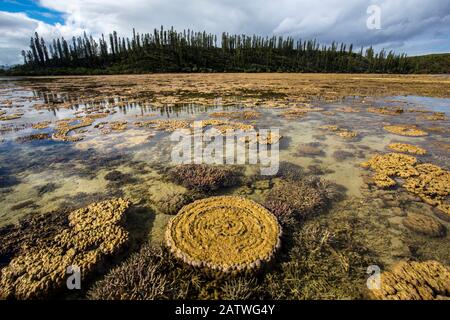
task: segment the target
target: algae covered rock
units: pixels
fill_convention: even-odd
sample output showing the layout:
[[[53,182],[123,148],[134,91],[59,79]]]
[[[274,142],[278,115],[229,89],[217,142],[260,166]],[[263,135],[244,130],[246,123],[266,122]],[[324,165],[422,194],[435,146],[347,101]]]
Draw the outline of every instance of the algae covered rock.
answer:
[[[2,269],[0,281],[0,297],[5,298],[30,299],[46,297],[63,287],[67,278],[66,271],[69,266],[79,266],[82,278],[86,278],[107,257],[118,251],[128,241],[128,232],[120,226],[126,209],[131,205],[129,201],[121,199],[114,199],[92,204],[87,207],[71,212],[68,217],[69,227],[63,230],[41,247],[33,247],[12,259],[8,266]]]
[[[423,300],[446,299],[450,299],[450,268],[436,261],[427,261],[423,262],[401,262],[394,266],[391,271],[386,271],[381,274],[381,288],[372,290],[371,293],[376,299],[391,300]]]
[[[204,267],[214,270],[224,272],[251,270],[259,268],[262,263],[270,261],[273,257],[280,244],[281,228],[273,214],[263,207],[250,199],[236,196],[222,196],[220,197],[212,197],[196,201],[184,207],[180,211],[168,224],[165,235],[166,243],[174,255],[186,263],[196,267]]]
[[[435,219],[426,215],[420,214],[411,213],[403,220],[403,224],[409,229],[415,232],[429,236],[434,237],[441,237],[445,235],[446,231],[445,226]]]

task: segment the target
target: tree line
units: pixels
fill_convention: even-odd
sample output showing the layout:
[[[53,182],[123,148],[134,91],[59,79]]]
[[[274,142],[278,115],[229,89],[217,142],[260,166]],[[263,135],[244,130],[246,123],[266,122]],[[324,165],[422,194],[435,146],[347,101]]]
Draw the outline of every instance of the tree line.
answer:
[[[42,73],[110,73],[171,72],[194,72],[205,71],[228,72],[335,72],[406,73],[414,72],[414,67],[409,61],[406,55],[383,50],[376,52],[372,47],[355,50],[354,45],[334,42],[328,45],[323,45],[314,40],[295,40],[291,37],[276,36],[268,37],[222,33],[221,37],[207,32],[195,32],[189,29],[179,33],[172,28],[166,30],[162,27],[150,33],[139,33],[134,30],[131,38],[118,36],[116,31],[96,39],[86,34],[68,40],[61,37],[48,42],[36,32],[30,41],[29,50],[22,50],[24,64],[15,68],[24,72],[38,71]]]

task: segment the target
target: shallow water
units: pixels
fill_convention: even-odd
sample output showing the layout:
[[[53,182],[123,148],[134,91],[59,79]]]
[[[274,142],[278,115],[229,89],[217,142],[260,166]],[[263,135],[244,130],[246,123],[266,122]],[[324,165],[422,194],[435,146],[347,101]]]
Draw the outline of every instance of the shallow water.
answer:
[[[237,102],[234,106],[222,106],[219,101],[214,105],[205,106],[192,104],[171,106],[154,106],[150,103],[123,101],[120,96],[102,98],[94,104],[85,103],[77,97],[84,94],[75,89],[69,93],[30,89],[20,81],[0,80],[0,109],[8,114],[19,112],[24,115],[16,120],[0,121],[0,172],[1,176],[0,197],[0,226],[16,222],[27,214],[80,207],[99,199],[115,196],[124,196],[150,210],[146,213],[153,216],[147,236],[154,242],[161,242],[164,229],[170,217],[154,210],[153,203],[166,193],[185,188],[162,179],[160,167],[170,166],[170,154],[174,145],[169,138],[170,133],[133,125],[137,121],[164,119],[184,119],[195,120],[208,119],[208,113],[219,111],[254,110],[262,113],[261,117],[243,122],[252,124],[257,128],[279,128],[282,139],[280,145],[280,161],[289,161],[342,186],[346,189],[346,199],[334,206],[327,215],[320,217],[331,223],[341,217],[357,216],[367,223],[357,230],[359,236],[377,255],[377,261],[387,265],[396,261],[416,257],[438,260],[446,264],[450,264],[449,235],[439,239],[432,239],[411,233],[402,226],[402,219],[409,212],[418,212],[434,216],[434,209],[400,188],[390,191],[368,189],[363,177],[372,173],[359,165],[376,153],[388,152],[387,145],[393,142],[409,143],[425,148],[429,153],[418,157],[419,161],[432,163],[450,169],[449,138],[450,99],[414,96],[349,98],[334,103],[314,101],[313,106],[323,108],[323,112],[308,112],[306,116],[294,120],[281,117],[282,109],[263,106],[248,108]],[[109,116],[97,119],[91,126],[75,130],[75,134],[83,134],[83,139],[76,142],[58,142],[51,139],[21,142],[16,139],[38,133],[53,133],[52,125],[46,129],[32,129],[30,124],[45,121],[55,121],[74,117],[99,105],[112,112]],[[417,124],[430,134],[425,137],[408,137],[391,134],[383,130],[383,124]],[[402,115],[392,116],[370,113],[364,109],[371,106],[400,106],[405,110]],[[321,129],[321,125],[334,125],[358,132],[358,138],[346,140],[332,132]],[[129,122],[126,130],[103,133],[95,124],[121,120]],[[133,183],[113,184],[105,180],[105,175],[115,169],[132,177]],[[421,114],[413,110],[445,112],[447,120],[427,121],[420,119]],[[70,98],[71,106],[37,110],[35,106],[53,100],[64,100]],[[299,145],[313,143],[323,152],[315,155],[298,154]],[[256,188],[247,196],[262,202],[266,191]],[[336,110],[343,107],[355,107],[361,112],[341,112]],[[336,159],[336,151],[346,151],[344,159]],[[238,194],[239,188],[220,191],[229,194]],[[254,166],[248,166],[246,173],[250,175],[255,172]],[[450,223],[440,220],[448,229]],[[12,106],[7,106],[6,101],[12,101]]]

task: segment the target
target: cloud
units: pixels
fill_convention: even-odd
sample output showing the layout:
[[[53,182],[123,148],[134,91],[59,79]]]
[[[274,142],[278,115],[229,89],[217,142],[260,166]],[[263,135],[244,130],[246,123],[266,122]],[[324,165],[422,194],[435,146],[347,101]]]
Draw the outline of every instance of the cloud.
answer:
[[[0,12],[0,64],[18,62],[20,50],[28,45],[29,38],[35,30],[45,37],[63,36],[68,37],[86,32],[96,37],[115,30],[121,35],[130,35],[133,27],[140,32],[149,32],[162,25],[181,30],[185,29],[204,30],[218,34],[222,32],[268,35],[288,35],[298,38],[306,39],[317,38],[320,42],[329,43],[334,40],[352,43],[356,46],[366,46],[373,45],[378,49],[382,48],[393,49],[399,52],[405,51],[411,55],[446,51],[450,51],[450,37],[448,31],[450,23],[450,2],[446,0],[430,0],[425,3],[420,0],[348,0],[344,2],[337,0],[323,0],[319,1],[305,0],[164,0],[75,0],[68,1],[51,0],[40,0],[40,6],[63,13],[64,24],[51,25],[30,18],[23,14],[15,14]],[[366,10],[370,4],[380,5],[381,11],[381,30],[368,30],[366,24],[368,16]]]

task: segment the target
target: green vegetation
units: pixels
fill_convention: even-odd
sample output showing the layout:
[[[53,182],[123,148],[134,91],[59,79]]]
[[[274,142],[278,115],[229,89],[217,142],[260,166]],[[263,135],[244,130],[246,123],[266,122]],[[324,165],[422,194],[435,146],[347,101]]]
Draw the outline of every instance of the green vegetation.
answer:
[[[119,37],[115,31],[107,36],[94,41],[93,36],[73,37],[70,42],[62,38],[54,39],[49,45],[36,33],[30,43],[30,50],[21,52],[25,63],[6,72],[11,75],[96,74],[163,72],[327,72],[358,73],[362,72],[381,73],[408,73],[416,71],[405,54],[398,55],[393,52],[380,51],[376,53],[372,47],[354,52],[353,45],[339,44],[334,42],[328,46],[319,44],[316,40],[296,41],[291,37],[270,37],[222,34],[220,45],[217,35],[187,30],[176,32],[173,28],[166,30],[162,27],[152,33],[139,34],[134,31],[131,39]]]
[[[408,63],[413,66],[413,73],[424,73],[441,74],[443,73],[450,74],[450,53],[444,54],[433,54],[421,56],[408,57]]]

